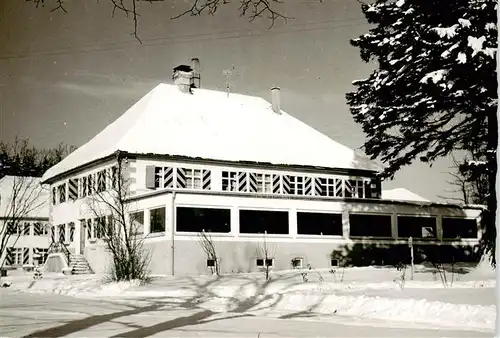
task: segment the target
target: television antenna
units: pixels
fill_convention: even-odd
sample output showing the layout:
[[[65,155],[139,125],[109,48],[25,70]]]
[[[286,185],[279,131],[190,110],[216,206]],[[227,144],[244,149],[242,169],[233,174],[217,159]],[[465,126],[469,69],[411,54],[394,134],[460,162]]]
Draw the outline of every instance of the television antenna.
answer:
[[[229,97],[230,89],[230,81],[231,75],[232,75],[235,68],[233,65],[231,69],[225,69],[224,68],[223,73],[225,77],[225,81],[226,87],[227,97]]]

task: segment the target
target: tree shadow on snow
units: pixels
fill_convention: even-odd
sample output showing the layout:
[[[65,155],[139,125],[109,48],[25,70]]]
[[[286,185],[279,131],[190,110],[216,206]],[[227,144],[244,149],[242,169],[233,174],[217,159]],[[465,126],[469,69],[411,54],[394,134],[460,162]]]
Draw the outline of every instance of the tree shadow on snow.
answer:
[[[263,276],[243,276],[227,275],[205,278],[195,278],[189,277],[183,278],[183,283],[173,280],[167,282],[170,290],[172,285],[176,285],[180,288],[194,290],[194,295],[187,296],[124,298],[125,301],[152,302],[152,304],[140,307],[136,306],[126,310],[100,315],[94,315],[81,319],[68,321],[66,324],[32,333],[24,337],[58,337],[81,331],[97,325],[112,322],[130,330],[119,334],[113,337],[144,337],[181,327],[206,324],[215,321],[253,316],[249,311],[257,309],[262,310],[271,309],[282,300],[282,294],[266,292],[275,284],[297,277],[297,273],[289,276],[282,276],[278,279],[264,280]],[[169,312],[180,310],[197,311],[181,317],[171,319],[149,326],[143,326],[139,323],[129,324],[126,317],[155,311]],[[221,296],[214,291],[215,288],[223,289],[233,284],[236,280],[239,284],[233,295]],[[215,310],[207,308],[206,302],[223,298],[225,309]],[[229,313],[226,317],[212,317],[219,313]],[[245,290],[251,289],[251,294],[244,296]],[[290,285],[302,283],[298,279]],[[129,306],[124,303],[119,304],[123,306]]]

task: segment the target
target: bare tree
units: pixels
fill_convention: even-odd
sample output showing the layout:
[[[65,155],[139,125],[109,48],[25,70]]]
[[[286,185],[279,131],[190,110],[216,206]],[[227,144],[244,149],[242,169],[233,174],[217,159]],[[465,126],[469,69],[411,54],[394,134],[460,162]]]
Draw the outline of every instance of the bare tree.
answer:
[[[456,189],[446,191],[449,193],[459,194],[460,197],[448,196],[438,196],[441,198],[452,201],[457,201],[466,204],[486,204],[486,200],[489,192],[489,188],[486,174],[483,169],[483,160],[473,152],[469,151],[461,161],[452,156],[453,164],[451,168],[453,171],[448,174],[454,179],[446,182]]]
[[[249,18],[250,22],[259,17],[267,17],[270,22],[269,28],[273,27],[276,20],[281,19],[285,21],[292,18],[277,10],[276,6],[284,3],[284,0],[239,0],[240,4],[238,11],[240,16]],[[142,44],[138,34],[139,18],[139,3],[144,2],[151,4],[155,2],[163,2],[166,0],[107,0],[113,7],[111,15],[114,16],[117,12],[121,12],[133,20],[133,30],[131,34]],[[172,20],[188,15],[193,16],[198,16],[206,13],[212,15],[223,5],[231,3],[231,0],[189,0],[188,8],[175,15],[170,18]],[[36,7],[44,7],[47,2],[52,6],[51,11],[60,11],[67,13],[65,6],[66,0],[26,0],[34,3]],[[316,0],[321,3],[324,0]]]
[[[44,191],[37,177],[13,176],[5,176],[0,181],[0,210],[3,210],[3,220],[0,224],[0,268],[3,268],[6,259],[1,259],[10,247],[14,247],[24,230],[23,223],[26,218],[37,213],[47,201]]]
[[[95,177],[88,200],[88,206],[96,219],[95,225],[98,238],[102,238],[111,257],[111,265],[109,273],[110,280],[117,281],[139,280],[146,283],[149,279],[150,252],[146,251],[143,244],[144,240],[141,229],[142,225],[134,217],[129,215],[130,181],[124,176],[126,161],[118,155],[116,165],[98,172]]]
[[[214,243],[212,238],[209,232],[202,231],[202,232],[198,234],[198,241],[203,250],[207,256],[207,260],[213,261],[213,266],[210,266],[212,273],[215,273],[218,277],[220,274],[220,270],[219,261]]]
[[[267,231],[265,231],[264,234],[263,238],[263,242],[258,246],[257,251],[258,259],[262,259],[263,261],[263,265],[266,282],[270,280],[270,270],[273,264],[274,254],[275,256],[275,251],[276,251],[274,246],[270,248],[268,243],[267,240]]]

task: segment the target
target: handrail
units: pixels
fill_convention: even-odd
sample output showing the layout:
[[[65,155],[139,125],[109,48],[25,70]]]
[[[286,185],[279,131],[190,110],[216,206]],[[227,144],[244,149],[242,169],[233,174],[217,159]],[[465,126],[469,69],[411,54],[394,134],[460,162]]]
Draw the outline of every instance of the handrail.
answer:
[[[47,254],[49,254],[53,252],[60,252],[64,254],[66,258],[67,263],[69,264],[70,262],[70,257],[71,253],[67,247],[63,242],[59,240],[60,241],[52,241],[47,251]]]

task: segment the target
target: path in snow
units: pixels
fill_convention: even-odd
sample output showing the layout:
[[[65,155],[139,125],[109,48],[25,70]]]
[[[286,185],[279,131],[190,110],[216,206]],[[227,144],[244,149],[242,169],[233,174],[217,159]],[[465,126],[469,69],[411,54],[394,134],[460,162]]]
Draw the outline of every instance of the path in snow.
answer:
[[[151,336],[166,337],[170,336],[181,337],[201,336],[206,337],[309,337],[314,336],[375,337],[489,337],[492,333],[472,331],[418,328],[379,321],[371,321],[331,316],[325,317],[305,318],[298,315],[284,318],[252,316],[247,314],[237,313],[215,314],[209,310],[196,309],[177,309],[159,304],[141,302],[132,306],[118,303],[108,300],[80,299],[57,295],[26,294],[7,290],[0,290],[0,336],[9,336],[16,337],[28,335],[50,337],[69,336],[104,337],[142,337]]]

